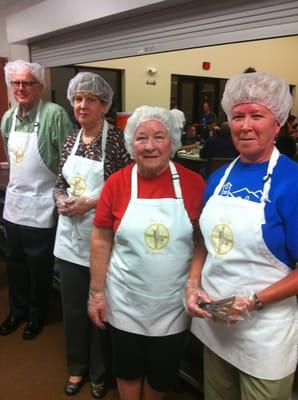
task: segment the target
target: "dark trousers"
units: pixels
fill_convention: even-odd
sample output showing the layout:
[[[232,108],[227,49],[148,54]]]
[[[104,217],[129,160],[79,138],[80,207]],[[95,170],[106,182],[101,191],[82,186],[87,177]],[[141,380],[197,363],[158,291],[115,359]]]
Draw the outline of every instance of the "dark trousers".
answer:
[[[61,276],[61,290],[62,300],[67,362],[70,375],[81,376],[89,376],[91,382],[96,383],[102,382],[105,377],[107,360],[105,355],[108,350],[108,333],[97,328],[90,320],[87,311],[87,303],[89,292],[90,273],[88,267],[77,265],[61,259],[56,259],[56,266]]]
[[[9,290],[9,297],[10,313],[16,316],[27,316],[29,320],[36,320],[43,323],[46,318],[54,264],[53,249],[55,237],[56,227],[50,228],[37,228],[24,226],[5,221],[5,226],[7,238],[7,254],[6,259]]]

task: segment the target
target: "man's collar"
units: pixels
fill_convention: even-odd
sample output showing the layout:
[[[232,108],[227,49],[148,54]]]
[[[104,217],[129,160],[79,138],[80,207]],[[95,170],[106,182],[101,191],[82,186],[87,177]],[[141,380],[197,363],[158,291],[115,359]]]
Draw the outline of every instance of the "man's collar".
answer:
[[[25,118],[30,122],[34,122],[36,118],[38,106],[39,104],[40,99],[28,112],[25,116],[21,116],[20,111],[20,105],[18,106],[18,110],[17,115],[19,120],[23,120]]]

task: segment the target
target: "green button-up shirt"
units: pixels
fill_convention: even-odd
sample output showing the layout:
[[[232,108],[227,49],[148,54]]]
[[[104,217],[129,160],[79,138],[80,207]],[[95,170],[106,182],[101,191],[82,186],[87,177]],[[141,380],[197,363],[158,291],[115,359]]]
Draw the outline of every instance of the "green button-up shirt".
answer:
[[[38,135],[38,149],[41,157],[46,167],[54,173],[57,174],[60,156],[64,141],[69,134],[73,131],[73,126],[65,110],[60,106],[54,103],[48,102],[43,103],[41,108]],[[36,104],[28,113],[25,117],[16,118],[16,123],[15,127],[16,131],[33,132],[34,128],[34,124],[36,117],[38,104]],[[13,116],[15,109],[14,107],[6,112],[3,116],[1,124],[1,131],[5,147],[7,152],[7,144],[13,120]]]

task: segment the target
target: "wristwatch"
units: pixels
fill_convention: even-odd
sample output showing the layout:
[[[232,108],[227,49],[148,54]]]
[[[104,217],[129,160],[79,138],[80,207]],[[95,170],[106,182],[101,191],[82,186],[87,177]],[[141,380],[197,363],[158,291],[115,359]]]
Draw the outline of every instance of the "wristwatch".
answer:
[[[261,301],[256,294],[255,292],[253,295],[253,298],[255,302],[255,307],[257,311],[259,311],[263,309],[264,308],[264,304]]]

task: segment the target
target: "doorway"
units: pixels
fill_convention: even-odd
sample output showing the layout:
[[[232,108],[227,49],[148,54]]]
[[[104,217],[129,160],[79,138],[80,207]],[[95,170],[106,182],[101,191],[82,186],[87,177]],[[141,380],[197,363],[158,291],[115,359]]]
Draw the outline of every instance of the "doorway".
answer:
[[[179,75],[171,75],[171,108],[176,107],[184,112],[185,116],[186,122],[199,122],[202,113],[203,103],[207,101],[209,104],[212,111],[216,114],[218,122],[222,122],[226,119],[223,111],[221,108],[220,103],[226,79]]]

